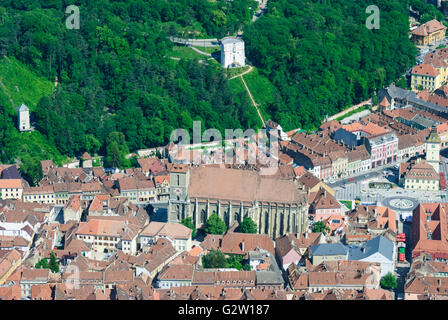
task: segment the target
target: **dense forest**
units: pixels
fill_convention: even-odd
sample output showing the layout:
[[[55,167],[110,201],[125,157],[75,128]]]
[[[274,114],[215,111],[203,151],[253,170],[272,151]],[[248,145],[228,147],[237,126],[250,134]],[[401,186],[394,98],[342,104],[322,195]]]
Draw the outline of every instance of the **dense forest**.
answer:
[[[179,35],[182,28],[200,23],[207,33],[218,37],[238,30],[252,17],[251,5],[255,10],[255,3],[251,0],[234,0],[231,4],[224,1],[213,3],[206,0],[116,0],[77,1],[81,16],[80,30],[66,28],[65,20],[68,16],[64,10],[73,1],[51,0],[11,0],[0,3],[0,51],[3,56],[14,57],[37,74],[53,82],[59,81],[53,95],[46,95],[34,106],[30,106],[36,129],[63,155],[75,156],[87,151],[106,155],[108,159],[124,158],[123,152],[146,147],[157,146],[167,142],[174,128],[192,128],[192,120],[200,120],[204,127],[223,128],[243,128],[259,126],[255,110],[251,108],[247,97],[234,97],[228,87],[224,72],[216,66],[186,60],[174,61],[167,56],[173,45],[168,39],[169,35]],[[18,131],[14,129],[16,112],[13,108],[7,108],[8,97],[3,96],[0,117],[0,135],[1,161],[8,162],[20,157],[22,148],[17,142]],[[44,157],[40,150],[28,149],[27,153],[37,153],[39,157]],[[16,101],[17,106],[23,101]]]
[[[386,0],[370,1],[367,5],[377,5],[380,10],[380,28],[371,30],[366,28],[365,21],[370,14],[366,14],[366,0],[271,0],[267,14],[246,28],[244,35],[247,46],[247,53],[253,63],[262,70],[279,90],[277,102],[268,106],[267,112],[286,129],[300,128],[311,129],[317,127],[326,114],[331,115],[343,108],[365,100],[372,96],[375,91],[396,80],[415,62],[416,49],[408,38],[409,24],[408,18],[409,14],[407,1],[399,0]]]
[[[426,3],[425,1],[421,0],[410,0],[409,3],[413,10],[417,12],[419,16],[416,17],[418,18],[420,23],[424,23],[433,19],[436,19],[440,21],[445,22],[444,14],[439,10],[436,7],[436,6],[430,3]],[[446,2],[442,2],[442,6],[445,7],[448,5]],[[446,22],[445,25],[447,25]]]
[[[65,156],[78,156],[85,151],[105,155],[106,165],[130,165],[123,155],[138,149],[167,143],[173,128],[191,129],[193,120],[202,121],[202,128],[259,128],[260,122],[244,91],[236,96],[230,88],[224,72],[218,65],[183,59],[179,61],[169,58],[174,46],[167,38],[171,35],[194,37],[221,37],[244,30],[248,58],[278,90],[274,100],[264,110],[286,129],[316,127],[326,114],[333,114],[345,107],[369,98],[373,92],[398,78],[415,60],[415,48],[408,38],[408,0],[372,0],[381,10],[381,26],[378,31],[365,28],[366,5],[364,0],[270,0],[267,13],[254,23],[250,23],[256,4],[254,0],[77,0],[3,0],[0,5],[0,162],[27,161],[49,158],[60,160]],[[6,58],[8,65],[26,69],[37,77],[34,82],[45,88],[37,101],[35,93],[29,100],[35,133],[19,133],[15,127],[17,113],[15,108],[23,102],[14,99],[15,89],[1,93],[8,75],[2,74],[1,67]],[[81,17],[80,30],[66,29],[66,7],[73,4],[79,5]],[[53,93],[48,94],[48,82]],[[18,81],[28,83],[27,78]]]

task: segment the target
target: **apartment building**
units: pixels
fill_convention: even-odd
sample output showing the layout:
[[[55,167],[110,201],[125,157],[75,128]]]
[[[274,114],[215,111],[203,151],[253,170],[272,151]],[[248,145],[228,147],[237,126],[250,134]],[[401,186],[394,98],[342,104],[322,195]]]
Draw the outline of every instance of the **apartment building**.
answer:
[[[25,188],[23,192],[23,201],[26,202],[35,202],[49,204],[54,204],[56,203],[56,199],[54,190],[53,185],[44,185],[46,186],[41,186],[35,187]]]
[[[192,230],[179,223],[169,223],[157,222],[153,221],[148,224],[143,231],[139,235],[140,242],[142,247],[146,246],[150,246],[154,243],[160,238],[166,238],[170,240],[177,251],[187,251],[191,249],[192,245],[191,240]]]
[[[421,25],[415,29],[411,33],[411,38],[413,42],[417,45],[430,45],[438,41],[442,40],[445,36],[446,30],[447,28],[440,22],[434,19]]]
[[[0,199],[2,200],[13,199],[22,199],[23,189],[22,179],[0,179]]]
[[[428,90],[426,91],[432,92],[441,86],[443,82],[441,73],[431,64],[422,64],[414,67],[411,74],[411,89],[414,91]]]
[[[371,156],[371,165],[372,169],[387,164],[397,161],[398,147],[398,138],[396,132],[390,132],[385,134],[377,136],[369,137],[366,140],[366,148]]]
[[[81,222],[75,234],[77,238],[91,245],[93,251],[102,253],[107,252],[113,252],[119,249],[128,254],[135,255],[137,250],[137,243],[138,227],[127,222],[127,220],[123,220],[101,219],[99,216],[86,222]]]

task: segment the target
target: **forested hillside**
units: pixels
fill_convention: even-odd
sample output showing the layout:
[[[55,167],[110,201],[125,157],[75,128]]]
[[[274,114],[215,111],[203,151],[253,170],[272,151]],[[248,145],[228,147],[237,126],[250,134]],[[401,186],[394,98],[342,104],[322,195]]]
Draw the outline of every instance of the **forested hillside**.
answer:
[[[179,35],[184,28],[191,28],[198,23],[208,36],[221,37],[242,27],[243,23],[250,21],[252,0],[236,0],[228,4],[224,1],[212,2],[205,0],[136,0],[116,1],[110,0],[76,1],[81,13],[81,29],[71,31],[65,27],[65,8],[74,1],[49,0],[13,0],[0,2],[0,51],[2,55],[19,60],[33,72],[53,82],[57,79],[58,85],[53,94],[47,94],[35,105],[30,105],[37,130],[46,137],[50,146],[55,146],[63,155],[74,156],[86,151],[106,154],[110,152],[119,153],[122,160],[124,151],[159,145],[167,142],[173,128],[192,128],[192,120],[201,120],[204,127],[213,127],[219,129],[257,127],[258,120],[246,97],[233,97],[220,66],[184,60],[176,61],[169,58],[173,45],[168,39],[169,35]],[[2,106],[0,116],[0,138],[18,134],[14,127],[16,119],[10,114],[6,101]],[[0,140],[1,162],[11,161],[21,156],[18,143],[5,138]],[[23,101],[13,101],[18,105]]]
[[[255,96],[263,94],[263,83],[267,83],[269,96],[259,99],[265,112],[288,129],[299,127],[310,128],[317,126],[325,114],[332,114],[344,107],[368,98],[377,89],[399,77],[414,61],[415,49],[408,39],[408,21],[407,0],[385,0],[369,1],[381,8],[381,30],[368,30],[365,26],[365,0],[270,0],[267,14],[254,24],[250,23],[256,4],[254,0],[81,0],[77,1],[49,0],[3,0],[0,4],[0,54],[9,61],[14,61],[18,82],[21,74],[33,74],[38,80],[38,92],[23,93],[22,101],[30,104],[36,132],[19,134],[15,127],[16,117],[8,94],[14,90],[0,88],[0,162],[10,162],[27,157],[34,159],[49,157],[61,160],[61,156],[78,156],[85,151],[106,155],[107,165],[127,164],[123,154],[136,149],[166,144],[173,128],[192,128],[192,120],[201,120],[204,128],[259,128],[259,119],[245,92],[233,89],[218,65],[194,59],[173,60],[173,44],[167,39],[171,35],[194,37],[222,37],[244,29],[248,59],[257,66],[262,76],[248,75],[248,83],[256,83]],[[74,3],[80,7],[81,25],[80,30],[68,30],[65,25],[65,8]],[[13,104],[20,105],[19,97],[15,91]],[[51,83],[51,92],[41,83]]]
[[[267,112],[286,129],[301,127],[310,129],[318,126],[326,114],[331,115],[343,108],[367,99],[378,89],[396,80],[415,60],[415,47],[408,38],[409,25],[408,18],[408,1],[400,0],[380,0],[367,2],[363,0],[270,0],[267,14],[246,29],[244,35],[247,46],[247,53],[253,63],[262,70],[279,90],[278,102],[268,105]],[[376,4],[380,10],[380,30],[370,30],[364,25],[367,18],[366,6]]]

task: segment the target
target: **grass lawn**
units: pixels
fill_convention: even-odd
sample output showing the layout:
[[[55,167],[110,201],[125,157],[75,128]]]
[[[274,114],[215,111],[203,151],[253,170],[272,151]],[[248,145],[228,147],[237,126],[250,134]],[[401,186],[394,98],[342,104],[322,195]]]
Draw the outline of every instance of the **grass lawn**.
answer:
[[[272,117],[265,111],[268,103],[274,103],[277,90],[274,85],[270,82],[268,78],[260,73],[257,68],[254,67],[253,71],[249,73],[244,76],[246,83],[250,90],[256,103],[259,104],[259,108],[265,121],[269,120]]]
[[[54,83],[44,78],[39,77],[24,65],[14,58],[5,57],[0,59],[0,101],[7,109],[9,114],[16,114],[16,108],[23,103],[26,104],[32,112],[40,99],[45,96],[49,96],[53,93],[54,87]]]
[[[220,49],[220,47],[209,47],[193,46],[197,49],[203,52],[209,53],[212,54],[222,51]]]
[[[37,131],[31,132],[23,132],[19,134],[16,140],[16,144],[18,151],[18,159],[28,154],[32,154],[36,155],[39,159],[52,159],[57,165],[61,165],[67,162],[68,158],[65,156],[61,155],[57,149],[49,143],[43,135]]]
[[[230,78],[238,75],[243,73],[249,69],[251,67],[249,66],[243,66],[245,67],[235,68],[230,68],[227,70],[226,71],[228,75],[228,78]]]
[[[243,84],[240,78],[236,78],[228,81],[230,89],[233,94],[234,97],[239,96],[237,95],[242,94],[247,95],[248,99],[249,97]]]
[[[205,58],[206,57],[196,52],[189,47],[181,46],[174,46],[171,53],[166,56],[188,60],[200,60]]]

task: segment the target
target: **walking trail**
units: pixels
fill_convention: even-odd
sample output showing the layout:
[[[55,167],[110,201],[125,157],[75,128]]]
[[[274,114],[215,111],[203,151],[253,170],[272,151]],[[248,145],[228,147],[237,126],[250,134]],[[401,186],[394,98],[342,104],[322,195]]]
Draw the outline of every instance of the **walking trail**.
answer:
[[[255,101],[245,81],[243,76],[241,75],[239,75],[247,91],[253,106],[255,107],[259,116],[261,121],[262,121],[263,127],[266,127],[265,122],[258,107],[258,105]]]

